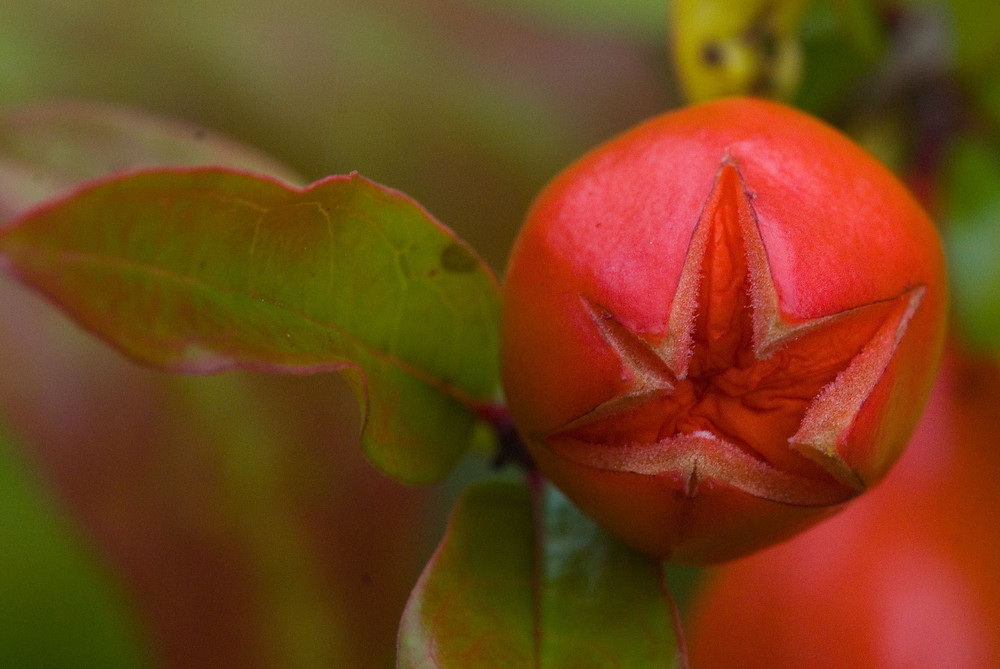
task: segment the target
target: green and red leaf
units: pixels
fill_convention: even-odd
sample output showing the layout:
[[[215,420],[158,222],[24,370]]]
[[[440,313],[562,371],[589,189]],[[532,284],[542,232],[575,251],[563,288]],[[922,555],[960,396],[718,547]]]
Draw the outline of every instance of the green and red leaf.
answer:
[[[414,483],[442,479],[468,446],[479,412],[493,401],[497,391],[497,317],[500,297],[494,276],[470,248],[408,197],[358,176],[332,177],[301,190],[267,178],[218,169],[178,169],[120,176],[94,184],[24,215],[0,233],[0,262],[5,270],[45,295],[85,327],[135,359],[175,372],[208,373],[234,368],[300,373],[343,370],[360,397],[368,420],[362,436],[369,457],[387,473]]]
[[[517,667],[558,668],[674,667],[678,654],[671,602],[660,564],[627,548],[595,526],[552,487],[532,489],[516,484],[491,480],[468,489],[454,510],[445,537],[415,588],[400,625],[398,666],[402,669],[499,668]]]

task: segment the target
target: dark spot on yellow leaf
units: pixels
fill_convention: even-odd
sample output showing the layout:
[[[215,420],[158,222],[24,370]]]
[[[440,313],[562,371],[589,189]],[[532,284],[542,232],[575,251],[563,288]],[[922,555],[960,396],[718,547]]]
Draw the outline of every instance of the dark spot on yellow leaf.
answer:
[[[706,65],[713,66],[721,65],[723,61],[723,53],[719,44],[715,42],[710,42],[705,44],[701,50],[701,58]]]

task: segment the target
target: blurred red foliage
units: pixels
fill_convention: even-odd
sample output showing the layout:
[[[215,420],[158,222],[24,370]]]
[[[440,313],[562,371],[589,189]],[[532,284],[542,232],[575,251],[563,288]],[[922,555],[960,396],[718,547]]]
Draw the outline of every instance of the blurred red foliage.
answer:
[[[902,459],[884,482],[839,515],[791,541],[720,568],[695,604],[689,631],[691,669],[766,667],[770,669],[856,667],[896,668],[931,667],[1000,667],[1000,484],[1000,370],[992,362],[961,357],[953,352],[945,364],[924,418]]]

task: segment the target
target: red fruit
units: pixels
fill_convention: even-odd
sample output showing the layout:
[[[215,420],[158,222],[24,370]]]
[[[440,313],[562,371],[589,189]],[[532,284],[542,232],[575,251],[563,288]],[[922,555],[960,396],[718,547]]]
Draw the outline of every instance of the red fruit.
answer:
[[[1000,371],[980,361],[945,370],[924,418],[900,462],[880,487],[836,518],[784,544],[722,567],[698,600],[688,636],[691,666],[695,669],[793,669],[949,667],[971,669],[1000,667],[1000,533],[1000,488],[1000,449],[995,448],[1000,422]]]
[[[942,347],[946,298],[941,246],[932,224],[907,191],[885,168],[836,131],[791,108],[758,100],[729,98],[654,118],[590,153],[555,179],[538,198],[516,242],[507,271],[502,329],[503,380],[514,422],[543,473],[598,522],[630,544],[657,557],[702,563],[733,558],[787,537],[828,514],[883,477],[907,441],[929,391]]]

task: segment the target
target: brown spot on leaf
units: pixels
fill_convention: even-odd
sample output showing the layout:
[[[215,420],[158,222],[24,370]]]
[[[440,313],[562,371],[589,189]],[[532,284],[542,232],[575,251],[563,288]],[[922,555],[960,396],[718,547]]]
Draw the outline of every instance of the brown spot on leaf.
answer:
[[[716,42],[707,42],[702,48],[700,54],[702,60],[706,65],[714,67],[722,64],[724,58],[721,46]]]
[[[458,273],[468,273],[474,271],[478,265],[478,260],[467,248],[458,243],[452,243],[442,251],[440,259],[441,266],[447,271]]]

